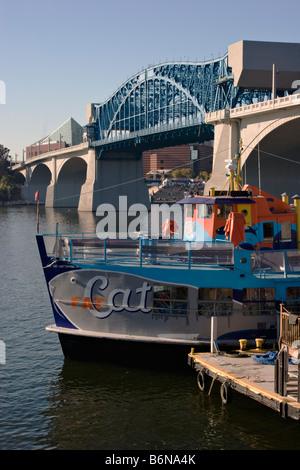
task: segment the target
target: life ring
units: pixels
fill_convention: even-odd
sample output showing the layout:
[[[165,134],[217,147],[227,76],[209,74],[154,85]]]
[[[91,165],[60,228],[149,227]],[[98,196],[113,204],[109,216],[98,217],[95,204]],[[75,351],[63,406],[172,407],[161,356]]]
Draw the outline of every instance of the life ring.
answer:
[[[197,382],[198,386],[201,391],[204,391],[206,383],[206,374],[202,370],[198,372],[197,377]]]
[[[228,404],[232,401],[231,390],[231,389],[228,383],[225,382],[221,384],[220,391],[221,399],[223,405]]]

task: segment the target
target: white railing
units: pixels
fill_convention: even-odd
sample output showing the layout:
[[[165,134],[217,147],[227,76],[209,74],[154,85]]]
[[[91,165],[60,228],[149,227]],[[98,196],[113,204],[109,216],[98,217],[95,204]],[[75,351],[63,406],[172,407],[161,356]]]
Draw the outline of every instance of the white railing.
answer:
[[[248,105],[228,109],[224,109],[209,113],[207,113],[206,118],[207,123],[217,120],[227,119],[231,118],[242,117],[240,116],[256,113],[261,113],[274,110],[275,109],[286,108],[287,106],[291,106],[300,105],[300,94],[294,94],[278,98],[255,103]]]

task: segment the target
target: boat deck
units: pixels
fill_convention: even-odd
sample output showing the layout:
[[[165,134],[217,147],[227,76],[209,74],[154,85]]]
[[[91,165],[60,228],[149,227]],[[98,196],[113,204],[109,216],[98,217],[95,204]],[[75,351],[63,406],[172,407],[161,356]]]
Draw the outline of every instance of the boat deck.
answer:
[[[256,363],[253,359],[256,354],[262,355],[265,353],[261,350],[254,350],[250,351],[240,351],[235,354],[213,353],[195,353],[192,351],[188,356],[189,365],[198,372],[197,379],[198,385],[201,391],[207,390],[210,394],[215,381],[221,382],[221,387],[220,391],[222,402],[225,404],[230,401],[231,389],[236,391],[276,411],[283,417],[289,417],[296,420],[300,420],[300,405],[298,395],[298,365],[288,363],[287,371],[283,372],[285,382],[283,394],[275,392],[277,388],[276,383],[278,380],[278,367],[275,365]]]
[[[45,244],[45,249],[48,256],[82,266],[96,266],[100,265],[113,266],[135,266],[139,268],[151,267],[184,269],[185,270],[197,270],[206,269],[227,271],[237,269],[261,278],[276,277],[283,279],[289,276],[298,279],[300,271],[300,250],[280,250],[256,251],[236,249],[232,243],[225,240],[220,240],[209,242],[185,241],[178,239],[112,239],[108,238],[100,239],[94,235],[81,234],[75,235],[59,234],[49,234],[47,235],[37,235],[37,238],[42,237]]]

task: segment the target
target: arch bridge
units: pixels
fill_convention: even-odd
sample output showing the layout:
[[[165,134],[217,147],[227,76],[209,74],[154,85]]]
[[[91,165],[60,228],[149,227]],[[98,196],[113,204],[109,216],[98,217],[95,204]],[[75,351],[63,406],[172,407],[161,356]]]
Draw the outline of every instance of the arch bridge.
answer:
[[[209,61],[198,63],[183,62],[179,63],[168,63],[152,66],[130,78],[103,104],[89,104],[86,131],[92,147],[98,150],[98,158],[102,158],[108,150],[121,151],[125,148],[145,150],[194,142],[202,142],[213,139],[213,126],[205,122],[206,113],[228,108],[232,108],[271,98],[271,90],[247,89],[234,86],[234,78],[232,74],[232,69],[228,64],[228,53],[222,57]]]
[[[13,170],[22,172],[26,178],[23,194],[23,198],[32,202],[36,189],[40,189],[41,196],[47,206],[60,207],[76,207],[80,210],[96,210],[99,204],[107,202],[117,207],[120,195],[128,196],[128,205],[138,202],[149,205],[148,189],[144,183],[142,153],[146,150],[189,143],[201,143],[214,138],[214,161],[212,182],[223,186],[225,176],[224,161],[234,155],[239,141],[242,137],[252,139],[252,144],[257,145],[255,134],[266,139],[269,132],[277,126],[271,123],[278,121],[277,109],[268,109],[268,120],[264,134],[260,131],[267,114],[255,111],[257,106],[264,106],[279,99],[290,98],[296,78],[300,84],[300,44],[264,43],[241,41],[230,46],[224,57],[198,63],[182,62],[169,62],[149,67],[130,78],[106,101],[100,104],[92,103],[87,106],[87,118],[83,144],[47,153],[26,161],[24,165],[16,165]],[[284,111],[280,108],[281,124],[288,123],[289,115],[299,111],[286,101]],[[277,75],[273,64],[277,62],[280,69]],[[252,156],[249,151],[244,157],[243,163]],[[251,117],[242,110],[251,108]],[[287,131],[292,135],[291,127],[286,126]],[[299,126],[297,119],[293,126]],[[277,140],[279,133],[274,133]],[[227,151],[220,157],[226,147]]]

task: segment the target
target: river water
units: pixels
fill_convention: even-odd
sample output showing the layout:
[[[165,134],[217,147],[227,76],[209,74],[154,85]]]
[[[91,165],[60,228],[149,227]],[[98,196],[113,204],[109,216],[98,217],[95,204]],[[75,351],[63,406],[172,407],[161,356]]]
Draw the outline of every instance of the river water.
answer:
[[[35,241],[36,225],[36,208],[24,206],[4,207],[0,209],[0,338],[2,346],[2,358],[0,366],[0,450],[101,450],[105,452],[118,451],[158,451],[251,450],[300,449],[300,423],[290,420],[284,420],[275,412],[241,395],[234,394],[232,403],[226,406],[221,404],[218,383],[214,385],[211,394],[199,391],[196,381],[196,373],[187,366],[186,370],[159,370],[127,365],[76,362],[64,359],[56,334],[45,331],[45,326],[54,323]],[[88,213],[78,214],[76,210],[40,208],[40,233],[54,233],[57,222],[61,232],[94,231],[97,221],[95,215]]]

